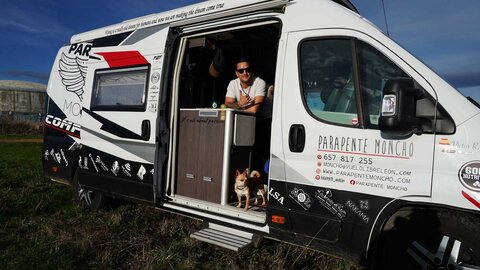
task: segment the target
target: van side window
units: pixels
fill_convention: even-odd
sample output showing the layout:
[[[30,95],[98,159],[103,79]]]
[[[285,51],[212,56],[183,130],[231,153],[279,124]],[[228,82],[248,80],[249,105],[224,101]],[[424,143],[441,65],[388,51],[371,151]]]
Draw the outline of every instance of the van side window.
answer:
[[[300,61],[302,85],[304,98],[307,107],[311,114],[320,119],[330,122],[346,125],[352,125],[352,122],[358,121],[353,72],[352,43],[350,39],[324,39],[320,40],[311,40],[303,42],[300,49]]]
[[[362,97],[362,103],[365,127],[378,129],[378,120],[381,108],[383,87],[388,80],[394,78],[409,78],[409,76],[385,56],[371,46],[359,40],[348,38],[332,38],[330,39],[306,40],[300,44],[300,62],[303,97],[306,107],[313,116],[321,120],[342,125],[355,126],[359,123],[357,112],[357,99],[355,88],[359,86]],[[358,74],[358,79],[353,75]]]
[[[92,98],[91,109],[94,110],[125,111],[145,111],[145,105],[148,73],[148,69],[147,65],[142,67],[126,68],[122,69],[97,71],[95,75],[95,80]]]
[[[394,78],[408,78],[409,76],[386,57],[378,51],[369,45],[361,41],[357,41],[356,49],[357,51],[360,88],[363,96],[366,119],[367,125],[370,124],[370,127],[378,128],[378,120],[381,108],[383,88],[387,80]]]

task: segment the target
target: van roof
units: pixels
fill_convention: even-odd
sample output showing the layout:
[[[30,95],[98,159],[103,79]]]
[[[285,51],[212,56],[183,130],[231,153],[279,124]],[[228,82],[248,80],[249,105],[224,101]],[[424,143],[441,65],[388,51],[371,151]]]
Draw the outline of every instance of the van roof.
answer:
[[[181,23],[187,24],[196,20],[208,20],[217,16],[227,14],[231,15],[236,14],[245,13],[258,10],[282,6],[292,0],[210,0],[207,1],[159,13],[156,13],[124,21],[119,23],[74,35],[70,39],[71,44],[75,43],[91,41],[98,38],[131,32],[140,29],[164,24]],[[355,7],[351,4],[349,0],[330,0],[332,1],[358,13]]]
[[[250,9],[254,7],[256,8],[252,10],[258,10],[258,7],[267,6],[285,5],[289,0],[211,0],[159,13],[156,13],[124,21],[120,23],[104,27],[72,36],[71,43],[74,43],[90,41],[97,38],[119,34],[133,31],[139,29],[165,24],[178,23],[188,21],[197,18],[201,18],[205,20],[219,14],[239,12],[240,13],[242,9]]]

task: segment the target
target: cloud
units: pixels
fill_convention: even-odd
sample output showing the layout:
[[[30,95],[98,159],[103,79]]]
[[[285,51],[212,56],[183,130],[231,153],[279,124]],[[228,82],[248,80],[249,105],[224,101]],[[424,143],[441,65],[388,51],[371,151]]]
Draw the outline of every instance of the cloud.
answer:
[[[71,35],[73,31],[69,28],[64,26],[64,23],[58,19],[59,12],[55,10],[55,5],[46,5],[41,3],[33,2],[18,1],[18,5],[12,5],[10,2],[2,3],[2,7],[0,10],[0,29],[4,40],[6,39],[15,44],[28,42],[31,45],[38,47],[49,46],[52,40],[61,40]]]

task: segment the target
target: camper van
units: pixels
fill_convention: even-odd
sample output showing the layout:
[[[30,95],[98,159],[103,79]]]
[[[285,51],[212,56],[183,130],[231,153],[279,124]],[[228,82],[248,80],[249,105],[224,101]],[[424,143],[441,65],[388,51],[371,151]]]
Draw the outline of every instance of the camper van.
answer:
[[[73,185],[75,201],[94,210],[110,199],[129,200],[204,221],[205,226],[191,237],[233,250],[239,250],[267,238],[304,246],[341,257],[375,269],[480,269],[480,110],[477,102],[463,96],[431,70],[360,15],[353,5],[346,0],[212,0],[119,23],[73,36],[68,44],[58,51],[48,83],[48,100],[42,155],[44,174],[48,179]],[[265,81],[265,100],[257,113],[223,106],[228,85],[235,77],[236,60],[248,56],[252,73]],[[241,175],[249,183],[260,183],[248,191],[242,190],[247,184],[237,184]]]

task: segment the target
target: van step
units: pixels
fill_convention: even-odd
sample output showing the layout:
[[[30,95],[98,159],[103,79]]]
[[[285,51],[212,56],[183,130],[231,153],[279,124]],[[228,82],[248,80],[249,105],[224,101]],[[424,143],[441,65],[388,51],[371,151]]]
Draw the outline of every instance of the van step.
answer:
[[[209,223],[207,228],[205,228],[190,235],[190,237],[195,239],[222,247],[231,250],[238,252],[240,250],[247,247],[253,243],[253,234],[215,224]]]

